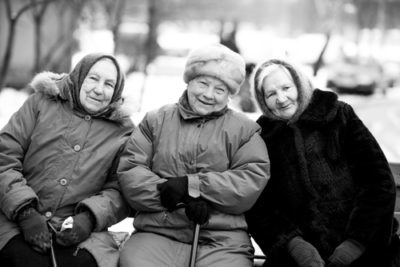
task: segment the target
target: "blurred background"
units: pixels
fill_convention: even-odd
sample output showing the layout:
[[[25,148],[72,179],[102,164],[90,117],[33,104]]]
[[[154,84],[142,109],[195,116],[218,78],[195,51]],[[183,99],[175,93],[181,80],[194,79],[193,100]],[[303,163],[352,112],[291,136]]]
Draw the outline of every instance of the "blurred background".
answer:
[[[340,99],[352,105],[378,141],[390,162],[400,162],[400,15],[400,0],[171,0],[0,0],[0,129],[6,124],[10,117],[33,91],[27,85],[35,74],[42,71],[68,72],[84,54],[95,52],[107,52],[115,55],[123,67],[127,79],[124,95],[135,123],[139,123],[145,112],[159,107],[164,104],[176,102],[185,89],[182,77],[186,56],[189,50],[200,45],[210,43],[222,43],[243,56],[247,64],[246,70],[249,78],[255,65],[271,57],[286,58],[298,63],[310,76],[319,89],[337,91]],[[239,94],[229,104],[233,108],[244,112],[255,120],[260,114],[253,98],[248,78],[243,85]],[[113,231],[133,231],[131,219],[127,219],[109,229]]]
[[[138,123],[146,112],[167,103],[175,103],[185,88],[182,78],[186,55],[190,49],[203,44],[220,42],[241,54],[245,58],[249,77],[255,65],[270,57],[287,58],[299,64],[310,76],[318,88],[337,92],[341,100],[353,105],[356,111],[378,140],[390,162],[400,162],[400,15],[400,0],[217,0],[4,0],[0,0],[0,128],[6,124],[9,118],[32,92],[27,85],[35,74],[42,71],[69,72],[76,62],[87,53],[100,51],[114,54],[120,62],[127,77],[125,96],[130,108],[133,120]],[[231,107],[245,112],[255,120],[260,114],[254,100],[247,80],[238,95],[230,103]]]

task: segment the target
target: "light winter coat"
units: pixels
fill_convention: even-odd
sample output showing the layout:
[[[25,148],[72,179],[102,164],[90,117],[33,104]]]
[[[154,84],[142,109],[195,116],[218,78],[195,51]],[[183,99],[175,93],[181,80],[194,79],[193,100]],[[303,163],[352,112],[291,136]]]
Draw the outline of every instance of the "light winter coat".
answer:
[[[87,249],[96,259],[100,267],[116,266],[118,261],[118,248],[116,243],[105,230],[127,216],[129,210],[120,193],[118,183],[115,176],[115,172],[119,157],[119,153],[133,129],[131,120],[120,117],[113,121],[82,114],[72,109],[70,103],[60,95],[60,91],[54,79],[55,74],[42,74],[35,79],[34,88],[37,92],[29,97],[23,105],[12,117],[9,122],[0,132],[0,250],[14,236],[21,232],[14,220],[18,207],[30,200],[34,199],[38,201],[38,211],[45,216],[52,222],[59,218],[64,218],[74,215],[74,211],[82,205],[89,209],[94,214],[96,221],[94,231],[89,238],[78,246]]]
[[[118,171],[118,175],[122,191],[130,206],[138,211],[134,221],[135,230],[160,234],[185,243],[190,243],[192,239],[192,223],[187,219],[183,207],[169,213],[161,204],[159,193],[156,187],[159,183],[166,182],[165,177],[188,176],[189,195],[193,197],[200,196],[209,202],[213,208],[209,222],[202,227],[201,238],[208,236],[212,239],[212,231],[247,230],[247,226],[243,213],[251,207],[265,186],[269,177],[269,160],[266,146],[258,133],[260,129],[257,124],[244,116],[227,108],[216,114],[205,117],[197,115],[188,108],[186,91],[177,104],[167,105],[157,110],[146,114],[139,127],[130,138],[122,155]]]

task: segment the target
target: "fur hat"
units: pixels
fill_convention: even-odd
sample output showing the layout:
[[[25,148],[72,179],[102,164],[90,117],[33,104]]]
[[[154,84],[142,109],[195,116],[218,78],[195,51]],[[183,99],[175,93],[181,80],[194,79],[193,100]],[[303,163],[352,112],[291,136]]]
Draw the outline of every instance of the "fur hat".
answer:
[[[233,95],[239,92],[240,86],[243,82],[245,78],[245,62],[242,57],[225,46],[218,44],[214,44],[201,47],[193,50],[189,53],[186,64],[183,77],[186,84],[187,83],[197,77],[202,75],[211,76],[219,79],[227,85],[231,94]]]

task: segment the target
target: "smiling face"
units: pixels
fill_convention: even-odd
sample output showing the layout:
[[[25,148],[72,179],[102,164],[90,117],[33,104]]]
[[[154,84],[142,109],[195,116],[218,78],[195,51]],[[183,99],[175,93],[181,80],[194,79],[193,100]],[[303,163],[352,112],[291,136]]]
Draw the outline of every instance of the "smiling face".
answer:
[[[266,76],[262,82],[262,87],[264,91],[265,102],[270,111],[276,116],[282,119],[287,120],[293,117],[297,110],[299,106],[298,99],[298,91],[290,74],[287,70],[281,67],[279,67],[272,70]]]
[[[113,62],[109,59],[105,58],[100,60],[93,65],[86,76],[82,84],[80,91],[80,102],[87,112],[91,113],[95,113],[106,107],[110,104],[114,91],[115,87],[117,83],[117,69]]]
[[[209,76],[198,76],[190,81],[187,88],[188,100],[189,104],[193,111],[200,115],[206,115],[223,109],[227,105],[229,97],[229,91],[227,85],[220,80],[216,78]]]

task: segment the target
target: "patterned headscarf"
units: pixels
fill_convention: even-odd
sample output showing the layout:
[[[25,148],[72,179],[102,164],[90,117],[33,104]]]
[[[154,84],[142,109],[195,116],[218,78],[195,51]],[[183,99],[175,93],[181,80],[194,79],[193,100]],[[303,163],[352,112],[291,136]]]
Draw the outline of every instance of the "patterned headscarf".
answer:
[[[110,59],[114,64],[117,70],[117,81],[115,86],[113,95],[109,105],[96,113],[90,115],[97,117],[101,117],[108,118],[112,117],[115,112],[123,102],[121,95],[124,87],[124,76],[119,65],[117,61],[113,56],[106,54],[92,53],[94,54],[89,54],[82,58],[71,72],[58,82],[58,86],[60,90],[61,97],[67,100],[70,104],[71,108],[78,111],[82,113],[88,113],[84,108],[80,100],[80,92],[83,82],[93,65],[97,62],[103,59]]]
[[[266,69],[270,67],[275,66],[281,67],[288,71],[293,80],[298,92],[298,108],[292,118],[287,121],[290,123],[295,121],[298,119],[309,104],[311,100],[312,94],[314,90],[313,86],[309,78],[301,71],[293,65],[285,61],[278,59],[272,59],[265,62],[258,66],[255,72],[253,80],[253,85],[257,102],[261,110],[266,117],[277,120],[283,120],[283,119],[273,114],[267,106],[265,100],[265,94],[262,85],[267,73]]]

